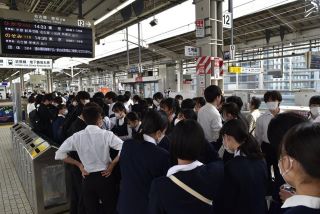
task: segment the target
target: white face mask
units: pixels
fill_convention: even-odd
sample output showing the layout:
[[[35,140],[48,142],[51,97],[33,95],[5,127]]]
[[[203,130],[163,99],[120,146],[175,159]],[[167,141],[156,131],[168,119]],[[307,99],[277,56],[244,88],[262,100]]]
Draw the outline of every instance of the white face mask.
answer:
[[[116,120],[117,119],[121,119],[121,117],[120,113],[115,113]]]
[[[75,101],[73,102],[72,103],[73,106],[77,106],[77,102]]]
[[[182,119],[177,119],[179,118],[175,119],[174,124],[175,127],[181,120]]]
[[[230,149],[224,139],[223,142],[222,142],[225,150],[229,153],[232,154],[236,153]]]
[[[268,109],[271,110],[276,110],[278,107],[278,103],[279,105],[278,101],[274,101],[276,102],[267,102],[266,104]]]
[[[84,102],[84,104],[86,104],[90,102],[89,98],[88,100],[87,98]]]
[[[313,117],[318,117],[320,114],[320,107],[310,107],[310,111]]]
[[[153,104],[156,106],[159,106],[160,104],[157,100],[153,100]]]
[[[68,110],[65,110],[63,114],[65,117],[68,113]]]
[[[57,107],[59,105],[56,103],[52,103],[53,106]]]
[[[293,166],[292,162],[293,164],[293,159],[289,158],[290,165],[288,169],[285,169],[283,172],[280,166],[281,164],[280,165],[281,160],[279,160],[278,165],[279,170],[281,175],[285,181],[287,183],[288,183],[285,178],[285,176],[289,173]]]

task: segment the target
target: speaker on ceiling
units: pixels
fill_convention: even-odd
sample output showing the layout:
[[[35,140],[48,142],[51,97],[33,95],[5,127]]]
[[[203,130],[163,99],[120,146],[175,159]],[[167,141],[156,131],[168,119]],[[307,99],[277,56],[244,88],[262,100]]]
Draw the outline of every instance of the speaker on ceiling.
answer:
[[[132,5],[135,15],[137,16],[141,15],[144,9],[144,0],[136,0]]]

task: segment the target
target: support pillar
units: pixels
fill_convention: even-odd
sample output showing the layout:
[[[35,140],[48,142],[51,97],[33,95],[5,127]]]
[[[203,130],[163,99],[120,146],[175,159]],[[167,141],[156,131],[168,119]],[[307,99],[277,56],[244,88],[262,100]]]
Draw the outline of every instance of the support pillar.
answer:
[[[83,87],[82,89],[83,82],[82,84],[82,78],[79,74],[78,85],[79,91],[82,91]]]
[[[20,82],[21,92],[24,92],[25,88],[24,87],[24,72],[22,69],[19,73],[20,77]]]
[[[15,124],[22,121],[22,113],[21,96],[21,84],[19,83],[14,83],[12,88],[13,88],[12,94],[13,98],[13,106],[14,122]]]
[[[48,70],[46,71],[47,77],[47,93],[51,93],[52,91],[52,87],[53,89],[51,74],[52,74],[52,70]]]
[[[162,65],[164,64],[160,65],[159,66],[159,80],[160,78],[159,83],[159,91],[163,93],[166,88],[166,64]]]
[[[176,67],[177,83],[177,93],[181,93],[179,92],[183,91],[183,86],[182,88],[183,84],[183,62],[181,59],[178,63],[177,61]]]
[[[197,38],[197,47],[200,47],[202,56],[221,57],[223,56],[222,50],[223,48],[223,36],[222,13],[222,7],[223,1],[213,0],[204,0],[200,1],[196,1],[196,19],[201,19],[205,20],[205,38]],[[203,95],[203,90],[207,87],[212,84],[223,86],[223,78],[213,79],[211,74],[206,74],[203,76],[198,76],[197,93],[198,97]],[[211,64],[212,71],[214,71],[214,61],[212,61]],[[200,84],[200,82],[204,82],[204,84]]]

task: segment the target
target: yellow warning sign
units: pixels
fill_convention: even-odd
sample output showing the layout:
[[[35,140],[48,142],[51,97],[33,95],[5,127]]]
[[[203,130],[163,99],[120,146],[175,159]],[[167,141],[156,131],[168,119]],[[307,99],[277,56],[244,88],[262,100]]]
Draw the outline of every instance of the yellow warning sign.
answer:
[[[231,73],[241,73],[242,69],[242,67],[238,66],[232,66],[228,67],[228,72]]]
[[[44,151],[49,147],[49,144],[46,142],[45,142],[41,144],[37,147],[31,151],[31,155],[33,159],[34,158],[36,157]]]

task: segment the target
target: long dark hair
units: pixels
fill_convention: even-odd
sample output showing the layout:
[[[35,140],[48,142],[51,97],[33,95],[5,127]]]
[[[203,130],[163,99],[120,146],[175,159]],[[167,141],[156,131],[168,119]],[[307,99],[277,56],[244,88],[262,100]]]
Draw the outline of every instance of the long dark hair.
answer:
[[[147,111],[142,121],[140,133],[137,135],[135,139],[139,140],[143,140],[143,134],[150,135],[157,132],[158,130],[163,131],[168,127],[168,123],[169,123],[166,113],[162,111],[150,110],[148,111]]]
[[[224,124],[220,132],[222,136],[225,134],[234,137],[234,138],[240,145],[238,149],[239,149],[241,154],[244,154],[247,158],[252,159],[262,159],[263,155],[260,149],[260,147],[258,143],[252,135],[248,132],[248,128],[245,123],[241,120],[237,119],[232,119]]]

